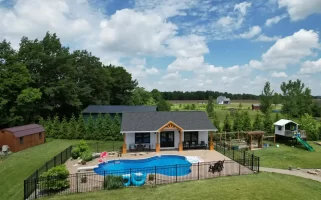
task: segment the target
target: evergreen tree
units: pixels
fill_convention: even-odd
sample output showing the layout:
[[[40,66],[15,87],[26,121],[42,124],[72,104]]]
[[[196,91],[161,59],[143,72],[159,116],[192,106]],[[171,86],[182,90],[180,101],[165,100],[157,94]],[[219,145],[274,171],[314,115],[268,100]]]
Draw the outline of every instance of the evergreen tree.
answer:
[[[55,138],[56,139],[60,137],[60,126],[61,124],[58,116],[56,114],[53,119],[52,126],[52,138]]]
[[[87,121],[85,123],[86,129],[86,133],[84,137],[85,140],[89,140],[94,138],[93,135],[93,134],[95,130],[95,122],[92,115],[90,115],[87,119]]]
[[[214,112],[213,116],[214,118],[213,123],[214,125],[218,130],[219,133],[221,131],[220,120],[216,113]]]
[[[113,140],[117,140],[119,141],[123,140],[123,136],[120,132],[121,123],[121,119],[119,115],[117,114],[116,114],[113,120],[112,127],[111,125],[112,129],[110,130],[112,130]]]
[[[206,106],[206,110],[208,114],[209,117],[212,117],[214,113],[214,101],[212,96],[210,96],[208,100],[208,102]]]
[[[95,121],[94,131],[93,134],[93,138],[96,140],[102,140],[103,135],[102,132],[102,131],[104,127],[103,128],[104,119],[102,115],[102,114],[99,113]]]
[[[70,139],[76,139],[76,136],[78,133],[77,134],[78,130],[78,125],[75,117],[72,113],[72,115],[68,123],[67,132],[67,138]]]
[[[241,131],[242,129],[242,118],[241,116],[237,111],[234,115],[233,130],[236,131]]]
[[[112,121],[109,114],[105,114],[103,118],[102,131],[102,140],[113,140],[112,133]]]
[[[248,111],[244,111],[246,112],[243,112],[242,128],[243,131],[250,131],[252,128],[251,119],[250,119]]]
[[[272,105],[273,99],[273,95],[274,91],[272,90],[271,89],[270,82],[266,82],[263,90],[261,96],[260,95],[261,100],[260,103],[261,101],[260,110],[265,114],[267,112],[271,112]]]
[[[270,113],[271,112],[267,112],[266,114],[265,112],[263,124],[263,128],[266,134],[268,135],[272,133],[272,126],[273,124],[271,120]]]
[[[260,116],[259,112],[257,112],[253,125],[253,130],[263,130],[263,123],[261,118],[261,114]]]
[[[82,114],[81,113],[78,117],[77,121],[77,125],[78,129],[77,134],[75,137],[75,139],[84,139],[86,135],[86,124]]]
[[[161,98],[157,104],[157,107],[158,111],[170,111],[171,109],[171,104],[166,101],[165,99]]]
[[[276,122],[280,120],[279,112],[278,114],[277,112],[275,118],[274,122]]]
[[[231,122],[229,114],[227,114],[225,118],[223,127],[223,131],[230,132],[232,129]]]
[[[60,124],[59,133],[59,134],[58,138],[61,139],[67,139],[68,127],[68,123],[65,116],[64,116]]]

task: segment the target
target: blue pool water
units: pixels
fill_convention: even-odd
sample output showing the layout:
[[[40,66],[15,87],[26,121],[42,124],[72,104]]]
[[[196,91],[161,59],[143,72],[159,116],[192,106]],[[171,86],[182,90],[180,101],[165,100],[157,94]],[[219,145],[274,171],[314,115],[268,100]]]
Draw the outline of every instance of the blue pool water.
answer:
[[[113,160],[106,163],[100,163],[97,168],[93,171],[100,175],[119,175],[135,173],[154,173],[161,174],[169,176],[183,176],[191,173],[191,168],[192,164],[183,156],[171,155],[163,155],[159,156],[155,156],[150,158],[133,160]]]

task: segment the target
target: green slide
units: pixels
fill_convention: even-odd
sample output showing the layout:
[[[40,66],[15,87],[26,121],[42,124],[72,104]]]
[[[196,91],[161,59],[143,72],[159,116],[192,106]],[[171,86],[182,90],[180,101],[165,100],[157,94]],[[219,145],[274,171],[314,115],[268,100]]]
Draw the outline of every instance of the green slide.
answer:
[[[313,147],[311,146],[305,141],[301,138],[297,136],[296,135],[296,139],[302,144],[310,151],[312,151],[310,152],[314,151]]]

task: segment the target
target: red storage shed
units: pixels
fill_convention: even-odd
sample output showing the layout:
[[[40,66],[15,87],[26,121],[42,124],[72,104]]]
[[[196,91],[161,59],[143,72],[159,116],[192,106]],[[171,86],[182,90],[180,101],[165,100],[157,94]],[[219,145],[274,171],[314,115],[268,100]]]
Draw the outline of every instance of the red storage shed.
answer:
[[[16,152],[41,144],[43,144],[45,140],[45,131],[43,126],[36,124],[29,124],[31,125],[27,125],[9,128],[3,129],[0,132],[0,146],[4,145],[8,145],[10,149],[10,151],[15,152]]]

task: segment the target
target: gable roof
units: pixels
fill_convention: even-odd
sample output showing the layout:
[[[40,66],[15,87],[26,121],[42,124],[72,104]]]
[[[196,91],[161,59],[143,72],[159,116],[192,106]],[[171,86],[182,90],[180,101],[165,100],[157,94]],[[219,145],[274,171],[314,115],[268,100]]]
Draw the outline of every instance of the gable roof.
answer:
[[[217,131],[217,130],[211,121],[210,121],[205,112],[201,111],[160,111],[158,112],[141,112],[123,113],[122,117],[121,132],[138,132],[142,131],[151,132],[156,132],[160,128],[170,121],[176,124],[186,131],[208,130],[209,131]]]
[[[228,98],[224,96],[219,96],[218,95],[217,100],[230,101],[230,98]]]
[[[45,131],[43,126],[36,124],[31,124],[27,125],[15,127],[3,129],[4,130],[13,133],[15,137],[21,137],[34,134],[37,133],[43,132]]]
[[[297,123],[291,120],[281,119],[280,120],[274,123],[274,125],[281,126],[283,126],[289,123],[294,123],[298,125]]]
[[[118,105],[89,105],[86,109],[81,112],[84,113],[89,113],[87,114],[94,113],[115,113],[132,112],[147,112],[156,111],[158,107],[154,106],[136,106]]]

